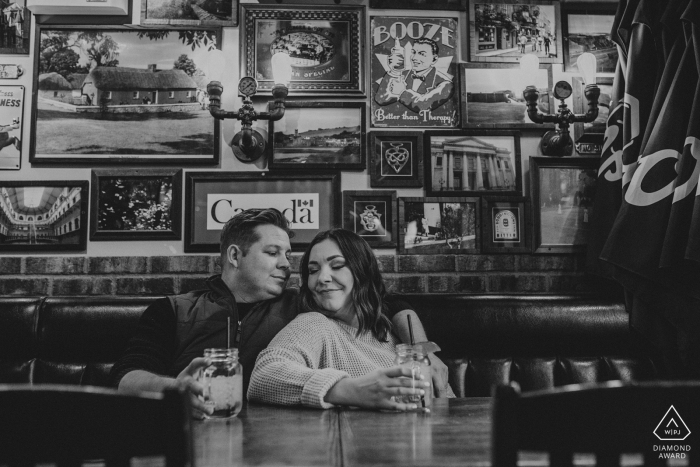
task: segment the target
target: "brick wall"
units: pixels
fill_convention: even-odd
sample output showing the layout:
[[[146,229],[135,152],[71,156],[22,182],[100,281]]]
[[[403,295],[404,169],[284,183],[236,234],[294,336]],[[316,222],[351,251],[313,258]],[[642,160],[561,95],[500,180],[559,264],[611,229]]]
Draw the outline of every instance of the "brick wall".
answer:
[[[0,257],[0,295],[159,295],[185,292],[202,287],[206,277],[220,271],[219,257],[214,255],[182,256],[131,257],[86,257],[82,256],[32,257]],[[527,293],[549,294],[568,293],[600,293],[602,288],[612,286],[597,278],[584,273],[585,258],[581,256],[483,255],[379,255],[378,260],[388,288],[391,292],[444,293]],[[295,254],[292,261],[293,273],[291,284],[299,285],[298,266],[301,256]]]

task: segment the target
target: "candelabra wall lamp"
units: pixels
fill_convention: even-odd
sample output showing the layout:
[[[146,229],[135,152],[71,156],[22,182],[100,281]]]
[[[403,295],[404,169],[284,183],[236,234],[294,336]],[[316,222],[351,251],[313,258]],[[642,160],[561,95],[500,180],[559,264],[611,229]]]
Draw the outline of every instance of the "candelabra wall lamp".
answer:
[[[215,52],[209,71],[211,81],[207,86],[207,92],[209,96],[209,109],[212,116],[218,120],[231,119],[241,120],[241,129],[233,138],[230,144],[236,157],[243,162],[252,162],[258,159],[265,151],[266,141],[262,134],[252,128],[252,123],[257,120],[267,120],[276,121],[282,118],[285,112],[285,100],[288,94],[288,88],[292,74],[291,59],[288,54],[280,53],[274,54],[271,59],[272,72],[275,83],[271,91],[274,101],[267,112],[258,112],[254,109],[251,97],[256,94],[258,85],[256,80],[249,76],[241,78],[238,85],[239,94],[243,96],[243,105],[236,111],[227,111],[221,108],[221,96],[223,92],[222,80],[225,61],[223,53]]]
[[[573,142],[568,128],[572,123],[581,122],[587,123],[595,120],[598,115],[598,101],[600,94],[600,90],[596,84],[596,57],[590,53],[582,53],[577,60],[577,65],[585,84],[584,95],[588,103],[588,111],[584,114],[574,114],[567,106],[564,101],[572,94],[572,85],[567,81],[560,81],[555,84],[553,91],[553,96],[560,101],[557,114],[543,114],[538,111],[537,107],[539,96],[539,90],[534,86],[527,86],[523,92],[523,96],[527,104],[528,117],[534,122],[539,124],[546,123],[554,123],[558,124],[558,129],[545,133],[541,140],[540,145],[542,154],[548,156],[570,156],[573,151]],[[533,70],[539,69],[539,59],[534,55],[528,54],[521,57],[521,68],[525,76],[532,76]]]

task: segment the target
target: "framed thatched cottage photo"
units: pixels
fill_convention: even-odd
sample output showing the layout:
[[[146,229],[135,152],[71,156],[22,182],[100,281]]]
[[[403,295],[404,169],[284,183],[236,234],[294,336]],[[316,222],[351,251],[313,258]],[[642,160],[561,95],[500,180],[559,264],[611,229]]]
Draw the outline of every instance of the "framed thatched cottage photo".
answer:
[[[0,0],[0,54],[12,54],[29,55],[30,49],[30,38],[31,12],[26,6],[26,0]]]
[[[206,89],[212,52],[219,44],[220,29],[156,29],[116,26],[110,27],[38,26],[34,70],[34,97],[32,105],[32,130],[29,159],[32,164],[130,165],[218,165],[218,125],[208,111]]]

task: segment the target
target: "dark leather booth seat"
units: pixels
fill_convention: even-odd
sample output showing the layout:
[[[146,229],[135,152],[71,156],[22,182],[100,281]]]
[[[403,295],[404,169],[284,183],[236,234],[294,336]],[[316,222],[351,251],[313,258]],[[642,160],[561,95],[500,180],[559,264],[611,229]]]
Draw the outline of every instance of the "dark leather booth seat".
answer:
[[[615,379],[630,380],[656,379],[663,376],[661,369],[634,341],[628,327],[628,317],[622,304],[611,300],[575,297],[408,294],[400,296],[415,307],[430,338],[441,346],[440,357],[450,366],[450,382],[459,396],[488,396],[493,384],[517,381],[524,391],[581,382],[596,382]],[[0,297],[0,383],[51,383],[106,386],[111,367],[123,350],[144,309],[158,297],[111,296],[107,297]]]

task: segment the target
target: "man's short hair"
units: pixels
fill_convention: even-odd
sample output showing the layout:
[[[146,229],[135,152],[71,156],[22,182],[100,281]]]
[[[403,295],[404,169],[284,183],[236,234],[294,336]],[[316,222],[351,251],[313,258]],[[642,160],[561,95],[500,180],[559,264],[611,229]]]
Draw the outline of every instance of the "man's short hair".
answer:
[[[429,44],[431,47],[434,57],[437,57],[439,53],[439,47],[438,45],[434,40],[426,38],[420,38],[416,40],[415,39],[414,45],[419,44]]]
[[[289,228],[288,222],[284,215],[278,210],[273,208],[262,209],[254,208],[240,212],[228,220],[222,229],[220,239],[220,250],[222,261],[225,261],[226,253],[230,245],[234,244],[239,246],[242,251],[243,255],[247,254],[248,248],[260,238],[256,231],[256,227],[269,224],[278,227],[286,232],[291,239],[293,237],[293,233]]]

